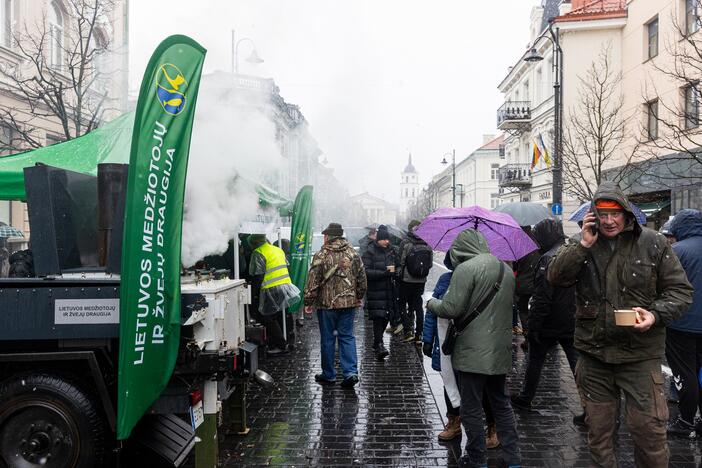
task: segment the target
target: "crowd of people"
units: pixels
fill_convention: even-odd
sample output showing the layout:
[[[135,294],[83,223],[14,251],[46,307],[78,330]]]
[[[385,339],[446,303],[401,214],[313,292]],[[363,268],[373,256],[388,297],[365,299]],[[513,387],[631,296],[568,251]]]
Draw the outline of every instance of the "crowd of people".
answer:
[[[702,435],[702,422],[695,417],[702,406],[702,212],[682,209],[661,233],[641,226],[636,220],[630,204],[617,184],[602,182],[578,234],[567,240],[560,220],[545,219],[526,229],[539,249],[508,265],[493,255],[485,237],[475,228],[458,233],[443,261],[448,271],[440,276],[424,312],[423,293],[433,261],[433,250],[414,232],[420,221],[410,221],[406,238],[394,246],[387,228],[381,225],[362,240],[359,252],[344,238],[342,225],[331,223],[324,231],[324,245],[312,260],[304,295],[305,312],[317,314],[321,339],[321,373],[314,377],[323,386],[336,383],[335,356],[337,342],[344,387],[353,388],[359,381],[356,344],[353,329],[355,316],[363,311],[372,323],[374,359],[384,360],[390,354],[384,343],[384,333],[399,335],[403,341],[419,345],[443,379],[448,422],[438,437],[443,442],[467,436],[461,467],[486,467],[488,450],[500,447],[504,466],[520,467],[521,457],[514,411],[531,410],[546,357],[557,345],[563,349],[579,391],[581,407],[573,422],[587,427],[592,463],[599,467],[618,467],[616,445],[623,397],[626,426],[633,439],[635,464],[642,467],[668,467],[667,435],[694,439]],[[523,333],[527,360],[522,388],[517,394],[508,395],[506,380],[512,369],[513,333]],[[661,367],[664,357],[670,367],[679,401],[679,416],[670,422]],[[258,264],[263,285],[285,286],[277,265]],[[262,302],[273,309],[292,292],[287,285]]]

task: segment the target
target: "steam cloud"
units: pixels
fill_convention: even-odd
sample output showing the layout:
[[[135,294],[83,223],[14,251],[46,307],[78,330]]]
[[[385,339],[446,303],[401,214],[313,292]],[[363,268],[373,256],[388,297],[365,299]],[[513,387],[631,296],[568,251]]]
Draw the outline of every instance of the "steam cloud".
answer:
[[[253,181],[262,181],[281,168],[282,156],[276,138],[276,130],[272,119],[265,114],[269,104],[265,103],[263,95],[257,98],[256,93],[232,91],[232,75],[216,73],[208,76],[203,76],[199,93],[190,154],[186,187],[182,247],[182,261],[185,266],[190,266],[207,255],[223,253],[242,220],[253,219],[259,210],[257,194],[251,185],[242,180],[242,176]]]

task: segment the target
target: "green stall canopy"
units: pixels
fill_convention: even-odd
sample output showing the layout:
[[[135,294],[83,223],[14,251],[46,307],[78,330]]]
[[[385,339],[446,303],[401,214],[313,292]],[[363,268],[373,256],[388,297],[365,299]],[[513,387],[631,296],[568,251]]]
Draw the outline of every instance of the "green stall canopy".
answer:
[[[40,163],[81,173],[97,175],[97,165],[103,163],[128,163],[131,144],[132,129],[134,122],[134,112],[129,112],[83,136],[50,146],[26,152],[0,158],[0,200],[26,200],[23,169]]]
[[[26,200],[23,169],[40,163],[81,173],[97,175],[97,165],[103,163],[114,163],[125,164],[129,163],[134,117],[134,112],[129,112],[81,137],[50,146],[0,158],[0,200]],[[252,181],[259,199],[259,205],[264,208],[269,207],[277,210],[279,216],[286,217],[292,216],[293,201],[284,197],[273,190],[261,184]]]

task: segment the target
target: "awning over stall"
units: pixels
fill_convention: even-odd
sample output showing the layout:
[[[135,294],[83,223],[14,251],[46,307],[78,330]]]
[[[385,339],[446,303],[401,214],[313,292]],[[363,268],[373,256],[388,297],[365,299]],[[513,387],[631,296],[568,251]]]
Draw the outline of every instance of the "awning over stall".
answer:
[[[73,171],[88,174],[97,175],[97,165],[103,163],[128,163],[131,144],[131,138],[134,121],[134,113],[130,112],[81,137],[53,145],[9,156],[0,157],[0,200],[26,200],[23,169],[40,163]]]
[[[97,175],[97,165],[103,163],[113,163],[128,164],[129,160],[134,119],[134,112],[129,112],[81,137],[50,146],[0,158],[0,200],[26,200],[23,169],[39,163],[86,174]],[[261,208],[271,207],[276,210],[280,217],[291,217],[293,201],[284,197],[273,190],[257,182],[249,180],[256,191]]]

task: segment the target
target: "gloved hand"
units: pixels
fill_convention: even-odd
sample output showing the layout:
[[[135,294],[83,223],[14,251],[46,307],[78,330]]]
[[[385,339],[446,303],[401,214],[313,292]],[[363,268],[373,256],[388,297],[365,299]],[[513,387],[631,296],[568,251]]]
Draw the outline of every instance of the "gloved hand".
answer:
[[[428,357],[431,358],[433,354],[433,348],[432,343],[428,343],[424,342],[422,348],[423,354]]]

